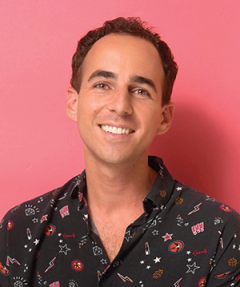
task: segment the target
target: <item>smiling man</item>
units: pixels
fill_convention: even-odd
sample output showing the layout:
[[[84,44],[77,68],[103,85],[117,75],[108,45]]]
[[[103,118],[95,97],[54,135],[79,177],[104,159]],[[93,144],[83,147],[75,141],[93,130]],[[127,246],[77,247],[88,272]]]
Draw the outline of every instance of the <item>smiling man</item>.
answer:
[[[77,50],[73,57],[71,87],[67,89],[66,112],[69,118],[77,123],[80,136],[83,142],[85,163],[85,171],[68,182],[62,187],[21,205],[8,213],[0,224],[0,286],[6,286],[145,286],[239,286],[240,278],[240,224],[239,215],[229,207],[174,180],[167,170],[161,159],[148,156],[148,149],[155,136],[167,132],[172,122],[173,106],[171,95],[178,68],[166,43],[136,18],[117,18],[90,32],[79,41]]]

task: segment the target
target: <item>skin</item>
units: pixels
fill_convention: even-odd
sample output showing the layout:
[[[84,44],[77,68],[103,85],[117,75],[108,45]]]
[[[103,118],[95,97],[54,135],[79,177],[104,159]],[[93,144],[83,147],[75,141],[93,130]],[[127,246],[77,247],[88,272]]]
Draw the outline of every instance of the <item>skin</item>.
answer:
[[[162,96],[164,73],[160,57],[156,49],[152,44],[145,40],[134,36],[110,34],[97,41],[88,53],[83,62],[81,87],[79,94],[70,86],[66,102],[66,112],[69,118],[77,123],[79,132],[83,142],[87,182],[87,197],[89,212],[103,243],[111,241],[112,233],[116,234],[117,242],[113,242],[112,246],[104,245],[106,250],[117,246],[115,251],[109,251],[109,260],[113,259],[121,245],[125,230],[128,225],[143,213],[142,201],[148,192],[157,175],[148,165],[148,149],[155,136],[165,133],[169,128],[172,122],[173,104],[169,103],[162,107]],[[123,128],[131,130],[129,134],[115,134],[104,131],[101,127],[103,125]],[[110,229],[109,237],[107,234]]]

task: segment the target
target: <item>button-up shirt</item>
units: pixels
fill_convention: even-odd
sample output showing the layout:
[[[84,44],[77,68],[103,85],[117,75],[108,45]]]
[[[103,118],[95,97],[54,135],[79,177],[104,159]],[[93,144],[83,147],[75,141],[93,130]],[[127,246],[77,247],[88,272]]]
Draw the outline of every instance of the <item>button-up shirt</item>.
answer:
[[[149,157],[149,166],[159,173],[143,202],[144,213],[127,227],[120,250],[115,259],[110,263],[95,227],[89,216],[87,205],[84,199],[86,190],[85,170],[81,175],[76,176],[60,188],[52,191],[20,205],[9,211],[0,223],[0,287],[31,286],[67,287],[94,286],[111,287],[126,286],[146,287],[163,286],[183,287],[202,286],[240,286],[240,216],[230,207],[173,179],[160,159],[155,157]]]

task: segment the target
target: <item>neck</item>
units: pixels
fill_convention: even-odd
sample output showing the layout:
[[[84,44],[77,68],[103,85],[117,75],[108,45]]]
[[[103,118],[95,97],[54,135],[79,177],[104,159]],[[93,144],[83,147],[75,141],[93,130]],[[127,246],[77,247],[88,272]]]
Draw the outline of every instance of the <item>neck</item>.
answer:
[[[148,192],[154,181],[157,173],[148,166],[148,158],[146,155],[144,159],[133,161],[131,163],[117,164],[107,164],[93,158],[85,160],[86,171],[87,191],[87,198],[88,206],[91,212],[92,210],[109,214],[113,212],[116,213],[117,211],[122,212],[129,209],[139,209],[143,210],[142,206],[142,202]]]

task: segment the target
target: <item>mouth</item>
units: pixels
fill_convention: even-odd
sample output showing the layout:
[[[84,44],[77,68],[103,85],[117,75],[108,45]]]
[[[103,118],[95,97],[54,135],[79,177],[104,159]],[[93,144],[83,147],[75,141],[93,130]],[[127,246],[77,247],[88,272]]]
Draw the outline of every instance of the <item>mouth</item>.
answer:
[[[134,132],[135,131],[128,128],[123,128],[114,126],[104,125],[99,125],[102,130],[106,132],[108,132],[114,134],[121,134],[119,135],[125,134],[129,134]]]

